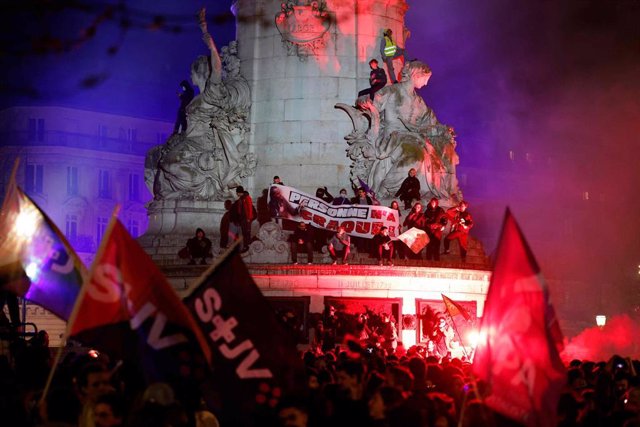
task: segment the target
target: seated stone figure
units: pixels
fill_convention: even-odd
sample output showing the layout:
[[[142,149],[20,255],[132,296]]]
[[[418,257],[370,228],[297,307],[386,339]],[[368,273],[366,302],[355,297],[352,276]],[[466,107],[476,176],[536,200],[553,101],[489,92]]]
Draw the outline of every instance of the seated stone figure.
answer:
[[[426,85],[431,77],[431,71],[427,65],[416,60],[406,63],[402,71],[402,81],[391,86],[387,86],[379,91],[372,102],[366,99],[360,98],[355,108],[344,104],[335,105],[350,115],[355,129],[345,138],[350,146],[348,156],[353,160],[352,171],[352,180],[356,182],[358,177],[367,182],[375,193],[384,198],[391,198],[400,188],[408,169],[415,168],[420,182],[420,198],[436,197],[448,205],[447,200],[453,196],[460,197],[455,171],[458,159],[455,149],[456,142],[451,128],[438,122],[434,113],[415,90]]]
[[[145,172],[147,183],[153,191],[155,200],[187,199],[196,200],[222,200],[232,195],[231,190],[240,185],[242,178],[253,174],[256,163],[254,155],[248,152],[246,137],[248,130],[247,118],[250,106],[250,88],[248,82],[240,75],[239,62],[234,56],[237,51],[235,45],[223,50],[223,59],[219,55],[215,44],[208,32],[203,9],[200,13],[200,24],[204,41],[211,53],[210,57],[200,56],[191,66],[191,79],[201,92],[186,106],[187,120],[187,129],[179,134],[173,134],[164,146],[155,147],[147,155],[146,168],[153,170]]]

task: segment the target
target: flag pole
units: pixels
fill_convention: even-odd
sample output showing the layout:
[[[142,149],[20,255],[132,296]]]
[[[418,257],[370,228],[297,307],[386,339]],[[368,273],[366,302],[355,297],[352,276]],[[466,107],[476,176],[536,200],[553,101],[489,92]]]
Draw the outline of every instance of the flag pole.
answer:
[[[61,358],[63,350],[66,347],[67,341],[78,313],[82,301],[86,292],[88,282],[93,275],[96,267],[97,260],[101,258],[108,240],[106,237],[110,235],[120,210],[120,204],[117,204],[112,213],[110,220],[95,257],[89,271],[88,277],[83,277],[83,282],[66,325],[65,331],[61,339],[61,344],[58,349],[57,353],[51,368],[41,397],[39,401],[39,405],[43,404],[50,389],[54,375]]]
[[[20,157],[17,157],[14,162],[10,176],[10,178],[6,188],[7,188],[7,190],[12,187],[11,186],[15,187],[17,186],[16,177],[20,162]],[[10,198],[5,196],[1,209],[3,213],[6,209],[9,199]]]
[[[454,319],[450,312],[449,307],[445,300],[444,301],[444,296],[442,293],[441,295],[443,298],[443,302],[445,302],[445,306],[447,313],[449,316],[452,322],[454,330],[460,341],[460,345],[461,345],[466,358],[469,359],[469,356],[464,345],[456,324]]]

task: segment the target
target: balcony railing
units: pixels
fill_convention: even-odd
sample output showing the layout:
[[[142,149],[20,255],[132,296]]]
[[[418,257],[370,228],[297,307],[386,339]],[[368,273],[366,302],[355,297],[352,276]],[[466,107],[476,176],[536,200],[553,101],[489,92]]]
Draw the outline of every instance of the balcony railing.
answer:
[[[0,146],[19,146],[23,147],[28,146],[57,146],[120,153],[124,154],[145,155],[148,150],[156,144],[155,142],[137,141],[93,135],[50,130],[52,131],[45,131],[42,140],[37,137],[30,140],[28,131],[16,131],[0,132]]]

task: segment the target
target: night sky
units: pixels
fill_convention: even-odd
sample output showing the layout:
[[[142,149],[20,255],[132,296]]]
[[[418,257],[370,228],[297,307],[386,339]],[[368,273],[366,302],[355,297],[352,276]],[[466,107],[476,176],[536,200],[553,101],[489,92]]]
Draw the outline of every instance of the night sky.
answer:
[[[432,67],[433,76],[422,94],[440,120],[456,128],[461,160],[458,173],[468,176],[462,188],[478,224],[473,233],[484,241],[487,254],[493,253],[505,207],[510,205],[548,278],[572,277],[587,284],[571,289],[552,289],[552,295],[591,295],[593,301],[603,295],[610,310],[628,310],[640,298],[638,268],[640,261],[640,208],[637,193],[640,179],[640,0],[543,0],[516,2],[509,0],[412,0],[405,22],[413,34],[407,43],[408,57],[421,59]],[[9,1],[1,4],[2,65],[0,108],[16,105],[58,105],[173,121],[178,102],[175,93],[181,80],[189,77],[189,66],[195,57],[206,52],[193,18],[202,1],[128,1],[125,8],[109,7],[110,2],[38,1]],[[208,1],[210,30],[221,47],[234,37],[234,24],[227,0]]]

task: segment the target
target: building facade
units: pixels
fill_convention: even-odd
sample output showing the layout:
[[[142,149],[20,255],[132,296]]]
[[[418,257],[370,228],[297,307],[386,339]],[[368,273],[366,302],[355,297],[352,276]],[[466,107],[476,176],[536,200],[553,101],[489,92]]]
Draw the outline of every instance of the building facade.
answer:
[[[0,193],[3,199],[14,162],[20,157],[17,181],[21,188],[41,207],[60,229],[85,262],[89,264],[105,231],[109,218],[116,204],[121,204],[119,218],[135,238],[146,230],[148,221],[145,205],[152,196],[145,184],[144,157],[149,148],[165,141],[172,130],[173,124],[169,122],[59,107],[14,107],[0,111]]]

